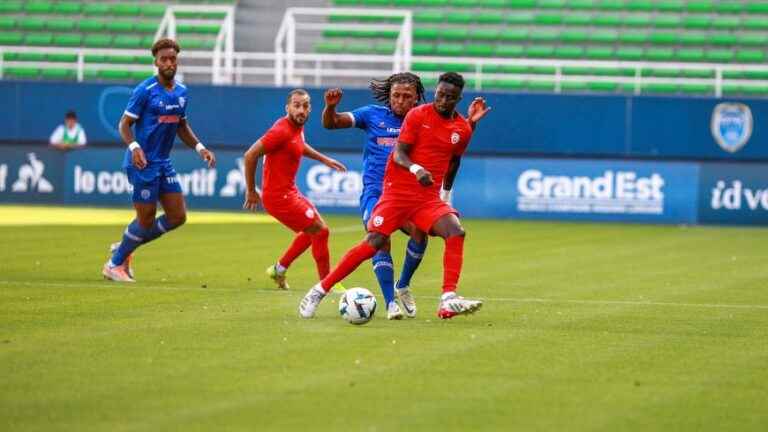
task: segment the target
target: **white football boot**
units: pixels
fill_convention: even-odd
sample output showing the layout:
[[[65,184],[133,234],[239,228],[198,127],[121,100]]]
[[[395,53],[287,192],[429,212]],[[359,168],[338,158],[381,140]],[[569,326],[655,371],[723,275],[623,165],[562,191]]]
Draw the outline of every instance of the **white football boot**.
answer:
[[[403,319],[404,315],[397,303],[397,301],[392,301],[387,308],[387,320],[399,320]]]
[[[327,295],[320,285],[320,282],[310,289],[302,299],[299,306],[299,313],[302,318],[313,318],[318,307],[323,298]]]
[[[126,269],[125,264],[118,266],[111,266],[109,259],[104,265],[102,270],[102,274],[105,279],[117,282],[127,282],[132,283],[136,281],[127,273]]]
[[[135,279],[133,270],[132,265],[133,254],[129,254],[124,263],[125,270],[128,275],[131,279]],[[118,248],[121,242],[115,242],[110,245],[110,260]]]
[[[396,293],[398,298],[402,304],[405,315],[409,318],[415,318],[417,310],[415,300],[408,286],[401,289],[396,289]]]
[[[481,308],[483,303],[479,300],[469,300],[459,296],[455,293],[451,293],[443,296],[440,302],[437,314],[440,319],[450,319],[457,315],[472,314]]]

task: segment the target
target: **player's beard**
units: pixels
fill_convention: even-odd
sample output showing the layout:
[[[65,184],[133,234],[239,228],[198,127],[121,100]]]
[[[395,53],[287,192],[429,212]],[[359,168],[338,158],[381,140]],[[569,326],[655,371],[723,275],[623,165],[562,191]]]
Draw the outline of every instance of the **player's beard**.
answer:
[[[307,117],[306,116],[302,118],[301,119],[296,116],[292,115],[289,115],[290,118],[293,123],[299,126],[300,126],[304,125],[307,119]]]
[[[169,69],[160,70],[160,74],[164,77],[163,78],[169,81],[173,80],[175,77],[176,71],[175,69],[167,68]]]

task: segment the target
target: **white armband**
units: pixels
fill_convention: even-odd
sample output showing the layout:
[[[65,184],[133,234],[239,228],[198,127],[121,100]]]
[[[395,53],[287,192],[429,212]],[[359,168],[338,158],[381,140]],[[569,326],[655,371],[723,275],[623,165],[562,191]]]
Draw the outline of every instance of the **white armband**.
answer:
[[[128,149],[132,152],[137,149],[139,149],[141,148],[139,143],[137,141],[133,141],[128,145]]]
[[[195,147],[195,151],[198,153],[199,153],[207,148],[202,144],[203,143],[198,142]]]
[[[423,167],[421,165],[413,163],[409,168],[409,170],[412,174],[416,175],[418,171],[423,169]]]

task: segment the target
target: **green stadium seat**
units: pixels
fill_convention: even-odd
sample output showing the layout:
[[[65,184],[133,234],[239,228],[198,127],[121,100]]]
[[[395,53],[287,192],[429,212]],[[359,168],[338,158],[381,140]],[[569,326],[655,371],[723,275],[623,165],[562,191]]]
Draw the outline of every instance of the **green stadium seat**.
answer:
[[[757,18],[751,17],[744,20],[743,25],[744,29],[757,30],[768,30],[768,19],[764,18]]]
[[[619,40],[619,36],[618,32],[614,31],[609,31],[603,30],[601,31],[596,31],[592,32],[589,36],[589,40],[592,42],[598,43],[613,44]]]
[[[664,32],[655,32],[650,35],[649,39],[652,44],[663,45],[667,45],[676,44],[678,41],[678,33]]]
[[[650,11],[654,9],[654,5],[652,1],[648,0],[628,0],[625,4],[626,9],[630,11]]]
[[[705,84],[681,84],[680,89],[683,93],[690,94],[709,94],[714,93],[714,86]]]
[[[554,47],[550,46],[542,45],[534,45],[526,47],[526,56],[534,58],[546,58],[554,56]]]
[[[30,33],[25,35],[24,42],[25,45],[40,46],[51,45],[53,40],[53,35],[50,33]]]
[[[743,8],[741,2],[735,2],[726,1],[722,2],[715,2],[715,10],[720,13],[733,14],[738,14],[742,12]]]
[[[529,36],[530,40],[534,41],[543,42],[550,42],[555,41],[559,39],[559,32],[555,30],[536,30],[531,32]]]
[[[545,14],[536,14],[534,18],[534,23],[538,25],[559,25],[563,23],[563,19],[562,15],[549,13]]]
[[[414,62],[412,65],[412,69],[415,71],[425,71],[423,72],[437,71],[441,70],[441,65],[437,63],[429,62]]]
[[[709,28],[711,19],[707,16],[695,15],[688,15],[683,20],[683,25],[685,28],[700,29],[704,29]]]
[[[754,95],[763,96],[768,95],[768,86],[754,86],[746,85],[741,87],[742,93],[749,95]]]
[[[717,34],[711,34],[709,41],[711,45],[717,45],[724,46],[733,45],[737,43],[737,39],[736,35],[729,33],[719,33]]]
[[[768,2],[763,1],[761,2],[749,2],[745,5],[746,7],[746,11],[751,14],[768,14]]]
[[[648,48],[646,51],[645,56],[648,60],[655,61],[667,61],[665,62],[673,61],[674,57],[674,50],[670,49],[662,48]]]
[[[413,18],[416,23],[439,23],[443,22],[445,14],[440,11],[418,11],[414,14]]]
[[[145,21],[143,22],[136,22],[134,28],[135,32],[146,33],[152,33],[156,32],[160,24],[156,22],[149,22]]]
[[[97,20],[84,19],[79,21],[78,21],[77,25],[78,29],[82,32],[99,32],[105,29],[105,23]]]
[[[611,59],[614,55],[614,49],[607,47],[587,47],[585,50],[585,57],[592,60],[604,60]]]
[[[82,11],[83,15],[94,16],[105,16],[110,14],[111,8],[110,4],[102,3],[88,3],[83,6]]]
[[[615,92],[619,86],[616,82],[604,81],[591,81],[587,83],[587,87],[590,91],[601,92]]]
[[[553,81],[548,81],[530,80],[527,85],[528,90],[535,92],[551,92],[555,90],[555,85]]]
[[[620,10],[624,9],[624,0],[602,0],[599,4],[599,9],[604,10]]]
[[[739,45],[752,46],[763,46],[768,45],[768,34],[751,34],[746,33],[737,35],[737,41]]]
[[[596,0],[569,0],[568,4],[568,8],[575,10],[588,10],[596,8]]]
[[[686,4],[686,9],[688,12],[699,13],[707,13],[713,11],[713,4],[711,0],[705,0],[701,1],[688,1]]]
[[[651,24],[651,17],[648,15],[629,15],[623,21],[625,26],[630,27],[649,27]]]
[[[130,21],[108,21],[105,26],[106,30],[113,33],[129,33],[133,31],[134,24]],[[178,32],[183,33],[182,30]]]
[[[344,44],[340,42],[335,42],[323,41],[315,45],[315,51],[322,53],[341,53],[344,49]],[[193,49],[191,46],[189,49]]]
[[[616,27],[621,25],[622,20],[621,16],[617,15],[599,15],[592,18],[593,25],[598,26],[603,26]]]
[[[119,70],[103,69],[105,70],[99,70],[97,76],[102,79],[109,80],[129,80],[131,76],[129,71]]]
[[[469,38],[475,40],[494,41],[500,39],[500,35],[499,30],[495,29],[489,29],[482,28],[478,29],[474,29],[470,30],[469,34]]]
[[[412,54],[417,55],[433,55],[435,50],[434,45],[430,44],[419,43],[415,43],[412,47]]]
[[[707,34],[701,33],[686,32],[679,34],[679,43],[683,45],[703,45],[708,43],[708,38]]]
[[[166,6],[162,4],[145,4],[140,6],[141,10],[141,14],[146,17],[161,17],[165,14]]]
[[[699,49],[689,49],[683,48],[685,49],[679,49],[676,54],[677,59],[681,61],[688,62],[701,62],[704,58],[704,54],[703,50]]]
[[[564,9],[566,4],[565,0],[538,0],[537,3],[538,8],[545,9]]]
[[[73,20],[65,19],[52,19],[47,21],[46,26],[48,30],[59,32],[68,32],[73,30],[75,26],[75,22]]]
[[[22,3],[18,1],[4,1],[0,3],[0,13],[5,14],[22,13],[23,9]]]
[[[677,84],[657,83],[651,83],[647,84],[643,84],[641,88],[643,93],[653,93],[672,94],[677,92],[679,87]]]
[[[53,53],[49,53],[47,56],[48,61],[53,62],[62,62],[73,63],[77,62],[77,55],[73,54]]]
[[[31,14],[49,14],[52,10],[52,3],[39,1],[31,1],[26,4],[24,9],[26,13]]]
[[[496,13],[481,13],[474,16],[477,23],[489,25],[487,24],[500,24],[503,22],[503,18],[500,14]]]
[[[500,32],[500,39],[506,41],[520,41],[527,40],[529,36],[529,31],[526,29],[505,29]]]
[[[528,13],[512,13],[506,17],[506,23],[510,25],[526,25],[534,23],[535,15]]]
[[[561,82],[561,91],[566,92],[583,92],[588,90],[587,83],[583,82]]]
[[[572,30],[567,30],[560,33],[560,41],[567,43],[582,43],[588,40],[588,35],[586,31]]]
[[[448,40],[467,40],[469,32],[466,28],[445,28],[440,31],[440,38]]]
[[[389,42],[378,42],[374,47],[374,51],[376,54],[383,55],[393,54],[396,48],[395,43]]]
[[[763,80],[768,80],[768,71],[744,71],[742,76],[746,79]]]
[[[765,55],[764,51],[754,50],[739,50],[736,54],[736,61],[740,62],[749,63],[760,63],[765,61]]]
[[[519,45],[498,45],[495,50],[495,55],[500,57],[504,57],[515,58],[523,57],[525,51],[523,47]]]
[[[449,23],[458,24],[467,24],[473,21],[473,14],[469,13],[461,12],[448,12],[445,16],[445,22]]]
[[[153,75],[153,72],[149,71],[133,71],[131,72],[130,73],[130,79],[137,82],[143,81],[149,78]]]
[[[714,78],[714,71],[710,70],[683,70],[681,73],[682,76],[688,78]]]
[[[15,28],[16,26],[16,19],[12,17],[0,17],[0,30],[10,30]]]
[[[420,2],[422,6],[433,7],[439,7],[443,8],[448,6],[449,4],[448,0],[420,0]]]
[[[517,9],[532,9],[536,7],[536,0],[507,0],[507,7]]]
[[[76,78],[76,72],[74,69],[62,68],[47,68],[41,70],[41,77],[45,79],[58,80],[70,80]]]
[[[507,3],[506,0],[480,0],[480,4],[483,8],[494,9],[501,9],[506,8]]]
[[[734,57],[734,52],[730,50],[718,49],[712,49],[706,51],[705,55],[705,59],[710,62],[723,63],[732,61]]]
[[[642,69],[642,76],[644,76],[670,78],[678,77],[680,75],[678,70],[674,69]]]
[[[739,28],[741,24],[741,21],[739,17],[717,17],[713,19],[711,24],[713,28],[724,30],[734,30]]]
[[[494,46],[486,44],[470,44],[466,46],[466,54],[470,56],[491,57],[494,52]]]
[[[28,31],[36,31],[43,30],[45,26],[45,20],[38,18],[21,18],[18,24],[19,28]]]
[[[463,54],[464,50],[464,45],[460,44],[438,43],[436,46],[436,54],[440,56],[459,56]]]
[[[654,26],[661,28],[674,28],[682,26],[682,20],[680,16],[674,15],[661,15],[652,20]]]
[[[20,45],[23,40],[22,33],[18,32],[0,32],[0,45]]]
[[[622,31],[619,35],[619,39],[621,43],[641,45],[647,43],[650,39],[648,32],[630,31]]]
[[[113,42],[113,46],[120,48],[142,48],[142,38],[135,36],[123,35],[119,35],[114,38]]]
[[[33,62],[41,62],[45,61],[46,55],[43,53],[19,53],[15,56],[17,61]]]
[[[350,53],[357,54],[374,54],[372,45],[367,43],[353,42],[346,45],[346,51]]]
[[[82,4],[78,2],[71,2],[61,1],[56,3],[53,7],[53,12],[58,15],[70,15],[79,14],[81,10]]]
[[[413,30],[413,38],[421,40],[435,40],[439,38],[439,31],[437,28],[425,27],[418,27]],[[323,34],[327,37],[332,36],[328,34],[328,30]]]
[[[503,79],[499,80],[492,80],[488,82],[488,87],[509,90],[521,90],[526,88],[526,82],[522,80],[508,79]]]
[[[118,3],[113,5],[112,10],[112,14],[118,16],[138,16],[141,10],[139,5],[127,3]]]
[[[21,67],[9,67],[3,69],[3,73],[5,77],[10,77],[22,79],[30,79],[38,77],[39,71],[37,68]]]
[[[556,48],[554,53],[556,58],[572,59],[576,59],[584,57],[584,48],[580,47],[562,46]]]
[[[644,55],[644,49],[637,47],[618,47],[615,54],[618,59],[623,60],[630,61],[634,61],[641,60]]]
[[[682,12],[686,9],[683,1],[679,0],[661,0],[656,2],[656,6],[657,10],[665,12]]]
[[[53,45],[58,46],[67,46],[65,47],[80,46],[82,43],[82,36],[79,34],[61,34],[54,36]]]
[[[575,13],[571,14],[568,14],[563,17],[563,24],[570,26],[588,26],[592,24],[592,17],[590,14],[580,13]]]
[[[92,34],[90,35],[86,35],[83,41],[83,45],[87,47],[107,47],[111,45],[112,39],[111,35]]]

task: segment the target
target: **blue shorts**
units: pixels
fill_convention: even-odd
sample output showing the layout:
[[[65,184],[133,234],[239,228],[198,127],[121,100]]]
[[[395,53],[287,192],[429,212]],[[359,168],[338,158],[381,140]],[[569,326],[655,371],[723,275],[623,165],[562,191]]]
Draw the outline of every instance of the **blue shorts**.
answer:
[[[178,176],[172,165],[168,164],[161,165],[151,165],[141,170],[132,166],[126,167],[126,173],[130,182],[133,186],[132,201],[135,203],[156,203],[161,195],[169,193],[183,193],[178,180]]]
[[[365,190],[364,191],[360,198],[360,210],[364,227],[367,229],[368,223],[374,208],[378,202],[381,196],[382,192],[373,190],[369,191]]]

